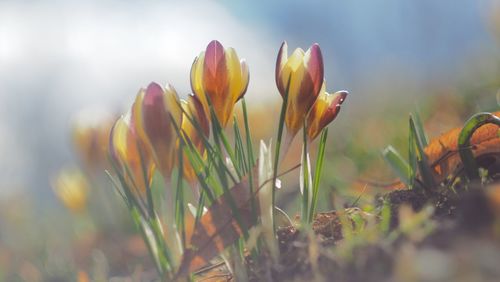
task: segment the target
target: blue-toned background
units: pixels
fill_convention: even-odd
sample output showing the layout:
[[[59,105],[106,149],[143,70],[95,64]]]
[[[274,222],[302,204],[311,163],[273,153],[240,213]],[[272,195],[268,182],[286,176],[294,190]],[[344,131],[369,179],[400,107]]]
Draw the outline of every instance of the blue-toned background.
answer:
[[[174,84],[181,96],[189,92],[189,70],[194,57],[202,51],[210,40],[218,39],[226,46],[234,46],[241,57],[246,58],[250,66],[251,82],[247,96],[252,105],[279,99],[274,83],[274,68],[276,53],[282,41],[287,40],[291,49],[297,47],[307,48],[311,43],[318,42],[323,50],[327,80],[330,90],[347,89],[351,92],[349,108],[351,112],[376,100],[406,97],[410,100],[419,100],[428,85],[454,83],[462,78],[463,74],[487,72],[491,67],[489,58],[499,55],[491,22],[492,1],[421,0],[351,1],[72,1],[3,1],[0,7],[0,195],[36,190],[41,198],[50,198],[48,179],[57,169],[73,158],[68,140],[68,130],[71,118],[78,109],[93,107],[122,111],[129,104],[139,88],[152,81]]]

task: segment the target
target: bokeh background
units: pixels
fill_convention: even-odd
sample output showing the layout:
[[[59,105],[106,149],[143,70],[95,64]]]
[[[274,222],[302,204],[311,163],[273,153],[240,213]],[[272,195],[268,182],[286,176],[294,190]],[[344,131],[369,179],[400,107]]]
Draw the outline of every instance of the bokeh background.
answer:
[[[123,112],[133,100],[139,88],[153,81],[172,84],[182,97],[190,92],[189,71],[193,60],[213,38],[233,47],[250,65],[251,81],[246,97],[254,116],[253,126],[259,139],[273,137],[278,114],[268,110],[277,108],[281,99],[274,84],[274,69],[277,52],[282,41],[286,40],[291,48],[306,48],[315,42],[320,44],[324,55],[326,79],[330,90],[348,89],[350,94],[330,132],[329,165],[334,174],[328,174],[326,182],[347,191],[360,178],[376,181],[392,180],[393,175],[381,165],[380,149],[391,143],[400,149],[407,136],[407,113],[419,106],[431,136],[462,123],[463,117],[477,110],[492,110],[497,108],[496,96],[500,83],[500,1],[490,0],[466,1],[447,0],[319,1],[120,1],[114,0],[96,1],[18,1],[0,0],[0,277],[13,277],[10,272],[20,273],[17,278],[27,280],[43,277],[65,277],[82,269],[99,273],[109,271],[125,275],[134,271],[136,264],[127,262],[126,267],[112,267],[121,264],[108,259],[119,251],[99,241],[113,240],[134,231],[107,181],[98,181],[102,191],[90,205],[103,216],[97,217],[90,212],[71,214],[53,193],[53,180],[62,167],[81,165],[82,159],[75,153],[71,135],[72,125],[82,112],[91,120],[103,113],[111,115]],[[128,247],[126,254],[139,259],[146,257],[138,242],[125,241]],[[108,269],[98,269],[103,260],[108,262]]]

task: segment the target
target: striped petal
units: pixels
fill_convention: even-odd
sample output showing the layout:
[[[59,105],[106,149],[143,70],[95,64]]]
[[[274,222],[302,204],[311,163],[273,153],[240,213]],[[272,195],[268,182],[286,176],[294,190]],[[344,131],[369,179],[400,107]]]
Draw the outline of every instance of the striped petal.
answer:
[[[228,81],[227,63],[223,48],[220,42],[214,40],[207,46],[203,68],[203,87],[206,94],[210,99],[215,109],[222,108],[223,106],[223,98],[226,92]]]
[[[203,84],[203,69],[205,54],[205,52],[203,52],[195,59],[191,68],[191,74],[190,78],[191,88],[194,94],[199,98],[202,103],[207,113],[209,109],[208,103],[204,89]]]
[[[241,99],[244,95],[246,92],[248,88],[250,78],[248,64],[247,64],[245,59],[241,59],[240,62],[241,67],[242,83],[243,87],[241,90],[241,92],[237,100],[237,101]]]
[[[316,42],[311,47],[306,53],[304,60],[307,69],[313,85],[313,93],[319,94],[319,90],[321,89],[323,82],[324,74],[324,70],[323,59],[320,47]]]

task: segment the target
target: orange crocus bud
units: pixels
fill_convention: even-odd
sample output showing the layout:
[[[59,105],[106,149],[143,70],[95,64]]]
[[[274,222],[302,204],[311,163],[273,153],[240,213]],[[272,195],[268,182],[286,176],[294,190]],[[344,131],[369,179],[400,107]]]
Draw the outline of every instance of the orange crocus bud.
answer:
[[[310,140],[314,140],[323,129],[331,122],[335,119],[339,112],[342,104],[349,93],[346,91],[339,91],[332,94],[326,92],[326,83],[324,83],[320,93],[308,116],[307,123],[307,133]]]
[[[76,153],[82,162],[86,170],[92,172],[100,171],[104,168],[108,168],[108,164],[107,160],[108,154],[108,146],[109,134],[114,120],[112,115],[107,112],[93,109],[87,109],[78,113],[72,122],[72,139]]]
[[[193,95],[188,95],[187,101],[183,101],[182,106],[184,110],[184,115],[189,115],[189,118],[183,115],[181,128],[184,134],[185,138],[190,140],[190,141],[198,151],[202,157],[205,155],[205,148],[203,142],[203,135],[208,138],[210,133],[209,120],[204,108],[199,99]],[[184,176],[188,182],[192,184],[196,183],[196,173],[191,165],[187,156],[184,156],[183,164],[184,170]],[[191,122],[192,119],[194,123]]]
[[[68,209],[72,212],[77,213],[82,212],[86,208],[88,196],[89,189],[89,185],[87,180],[83,173],[79,169],[75,168],[63,168],[58,174],[52,181],[52,185],[54,193],[63,204]]]
[[[130,112],[125,116],[120,117],[115,123],[110,133],[109,150],[111,158],[117,167],[117,173],[121,174],[130,190],[134,192],[138,191],[143,194],[146,190],[146,186],[151,184],[154,168],[154,164],[149,154],[147,154],[144,148],[144,144],[138,138],[134,123]],[[143,169],[147,171],[145,180]]]
[[[247,89],[249,81],[249,74],[248,67],[244,59],[240,60],[234,49],[230,48],[225,49],[220,42],[214,40],[208,44],[205,52],[201,52],[199,56],[195,58],[191,70],[191,86],[194,93],[199,99],[203,105],[206,113],[210,114],[208,100],[211,102],[216,116],[223,128],[226,126],[231,117],[234,106],[238,100],[242,98]]]
[[[318,44],[314,44],[305,52],[300,48],[296,49],[289,58],[287,42],[283,42],[278,54],[276,65],[276,81],[279,92],[284,98],[289,84],[288,95],[288,100],[285,118],[285,123],[288,133],[291,137],[295,136],[302,126],[309,111],[318,97],[323,82],[324,72],[322,54]]]
[[[180,101],[174,88],[168,84],[164,90],[160,85],[153,82],[145,90],[141,90],[137,96],[132,109],[132,118],[135,124],[138,138],[144,143],[146,150],[152,157],[157,166],[164,178],[169,179],[173,168],[175,164],[176,156],[175,152],[177,136],[174,123],[177,125],[181,124],[182,111],[180,107]]]

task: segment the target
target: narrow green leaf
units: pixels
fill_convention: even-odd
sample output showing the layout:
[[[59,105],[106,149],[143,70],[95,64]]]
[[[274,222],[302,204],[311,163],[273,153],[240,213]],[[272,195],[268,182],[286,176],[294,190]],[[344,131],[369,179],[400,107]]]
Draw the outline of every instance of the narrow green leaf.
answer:
[[[212,123],[212,129],[213,135],[217,150],[217,154],[219,157],[221,162],[226,166],[225,155],[221,147],[224,146],[224,148],[235,168],[238,180],[234,183],[238,183],[242,176],[237,166],[237,163],[235,158],[233,149],[232,149],[221,125],[216,115],[209,97],[207,95],[207,100],[209,104],[210,112]]]
[[[409,182],[408,185],[411,190],[415,187],[415,180],[417,176],[418,165],[418,161],[415,143],[416,138],[414,132],[411,128],[411,126],[409,126],[408,151],[409,165],[408,178]]]
[[[308,149],[308,139],[305,120],[304,122],[303,129],[303,147],[300,173],[302,193],[302,214],[301,219],[304,224],[307,224],[309,221],[309,214],[312,195],[312,180],[310,172],[310,159]]]
[[[413,146],[415,146],[415,151],[417,159],[417,162],[422,179],[424,183],[423,188],[427,190],[431,189],[431,188],[435,187],[434,179],[433,174],[428,161],[426,154],[425,155],[423,144],[422,145],[423,140],[416,129],[414,121],[412,115],[410,115],[409,122],[412,133],[415,138],[413,138]]]
[[[239,168],[242,172],[243,175],[247,174],[248,170],[247,166],[247,162],[245,154],[245,148],[243,144],[241,133],[239,129],[236,117],[234,117],[233,125],[233,129],[235,137],[235,155]]]
[[[411,170],[408,164],[397,151],[396,149],[391,146],[387,146],[382,152],[383,157],[400,179],[403,182],[407,185],[410,185],[411,181],[411,178],[409,178],[409,173]]]
[[[322,130],[320,138],[316,163],[314,174],[313,188],[313,196],[312,198],[308,221],[310,224],[313,220],[314,214],[316,210],[319,191],[319,186],[323,167],[326,144],[328,133],[328,127]]]
[[[428,137],[423,126],[423,124],[419,113],[418,108],[414,111],[413,115],[416,132],[418,132],[418,136],[420,136],[420,140],[422,144],[423,147],[427,147],[428,145]]]
[[[149,252],[152,258],[155,263],[155,266],[159,275],[163,276],[166,270],[160,261],[160,257],[157,244],[153,235],[149,227],[144,221],[139,211],[136,208],[132,207],[129,210],[131,214],[132,219],[136,226],[136,227],[140,232],[144,242],[145,242]]]
[[[180,139],[183,144],[188,146],[183,146],[184,150],[183,150],[191,164],[196,173],[197,178],[199,183],[202,188],[206,193],[208,197],[210,202],[211,202],[215,199],[213,194],[207,183],[210,179],[209,175],[209,167],[205,165],[202,157],[192,142],[181,130],[179,126],[175,123],[173,123],[175,129],[178,135],[182,137]],[[211,156],[212,152],[206,147],[207,151],[207,155]],[[210,147],[211,149],[211,144],[208,144]],[[188,116],[187,114],[184,116]],[[205,173],[205,175],[202,174]]]
[[[183,146],[185,145],[181,141],[179,145],[178,158],[178,169],[176,193],[175,210],[175,218],[177,227],[181,230],[181,236],[182,248],[185,249],[186,238],[185,219],[184,193],[183,180],[184,176],[183,167]]]
[[[199,223],[198,222],[202,215],[203,215],[206,196],[206,194],[204,190],[202,190],[200,196],[198,203],[198,204],[195,217],[195,222],[194,226],[195,226]]]
[[[253,215],[255,221],[257,218],[257,212],[255,202],[253,171],[253,167],[255,166],[255,162],[253,149],[251,133],[250,132],[248,116],[245,98],[243,96],[242,101],[242,106],[244,122],[246,139],[247,156],[248,164],[247,166],[248,170],[249,183],[249,187],[251,194],[251,207]]]

